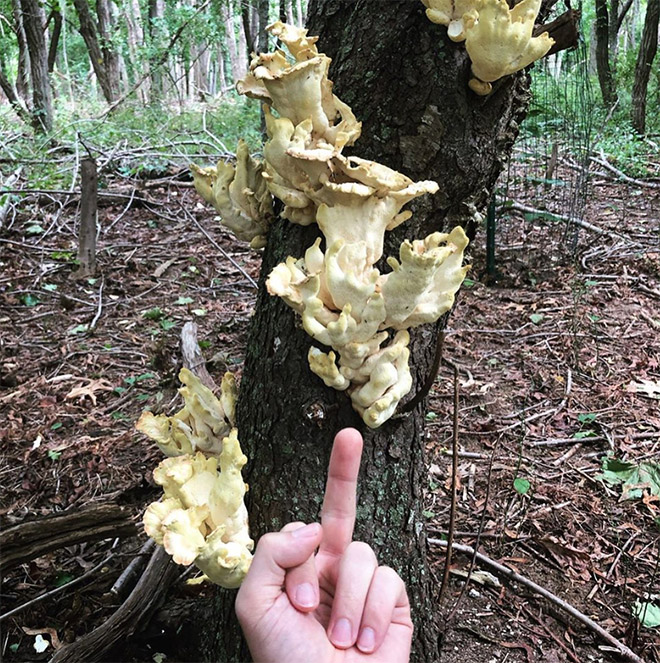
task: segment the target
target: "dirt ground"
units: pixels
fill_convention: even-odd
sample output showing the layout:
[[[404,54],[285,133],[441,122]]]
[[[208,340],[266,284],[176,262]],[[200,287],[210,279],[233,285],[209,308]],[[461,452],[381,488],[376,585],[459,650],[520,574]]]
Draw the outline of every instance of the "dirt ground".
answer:
[[[642,188],[595,175],[583,219],[604,232],[580,229],[577,238],[565,225],[542,218],[498,217],[497,277],[486,275],[483,232],[471,248],[472,273],[460,296],[446,333],[445,356],[459,367],[459,497],[457,507],[456,542],[479,547],[480,551],[537,583],[593,619],[647,661],[660,661],[659,629],[642,628],[632,614],[633,605],[660,593],[658,570],[660,523],[657,496],[641,485],[639,498],[622,500],[622,487],[599,479],[603,456],[654,464],[660,456],[660,416],[657,399],[635,391],[634,383],[660,381],[660,185]],[[170,410],[176,405],[179,336],[184,322],[194,318],[211,372],[240,371],[249,317],[254,301],[260,257],[219,229],[188,183],[174,178],[138,183],[135,196],[125,183],[115,190],[126,198],[101,198],[98,277],[75,279],[77,197],[35,194],[25,198],[0,233],[0,514],[3,528],[33,516],[112,499],[138,513],[158,495],[150,476],[161,455],[133,430],[143,408]],[[440,607],[443,662],[615,661],[612,648],[573,618],[521,584],[501,579],[497,587],[472,582],[456,607],[471,557],[455,552],[451,583]],[[44,556],[6,574],[0,590],[0,616],[108,561],[84,582],[31,605],[2,622],[1,657],[7,661],[44,661],[59,647],[95,627],[113,612],[109,589],[146,537],[84,544]],[[442,368],[431,396],[428,417],[429,486],[425,514],[431,539],[445,538],[449,516],[453,388],[452,371]],[[145,637],[107,660],[174,661],[180,655],[160,640]],[[442,576],[444,553],[439,543],[429,544],[437,578]],[[39,634],[50,644],[42,654],[33,648]]]

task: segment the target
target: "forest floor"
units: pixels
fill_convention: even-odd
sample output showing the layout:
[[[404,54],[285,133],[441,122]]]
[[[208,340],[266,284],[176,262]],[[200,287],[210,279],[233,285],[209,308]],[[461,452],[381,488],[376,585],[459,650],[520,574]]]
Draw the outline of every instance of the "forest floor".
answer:
[[[594,620],[649,661],[660,661],[659,629],[640,627],[633,606],[651,602],[646,620],[658,615],[660,510],[660,412],[660,188],[641,187],[594,176],[583,219],[604,231],[575,230],[541,216],[501,218],[495,277],[485,275],[484,237],[478,237],[470,250],[473,267],[447,328],[444,355],[459,367],[459,450],[456,542],[474,546],[480,530],[479,551],[538,583]],[[0,232],[0,514],[4,528],[28,518],[113,499],[138,515],[158,495],[150,474],[162,455],[133,429],[143,409],[170,411],[178,407],[179,337],[184,322],[194,319],[211,374],[240,370],[260,262],[259,255],[220,230],[183,175],[158,180],[106,182],[107,190],[124,198],[100,197],[98,271],[95,278],[75,278],[77,195],[36,193],[23,197]],[[47,554],[5,574],[0,591],[0,616],[57,586],[63,589],[4,620],[0,656],[7,661],[44,661],[57,649],[105,621],[118,604],[108,590],[145,540],[140,537],[83,544]],[[495,587],[472,582],[448,624],[446,620],[458,598],[471,557],[455,552],[452,580],[437,612],[443,625],[442,662],[617,661],[606,642],[524,586],[501,578]],[[431,539],[447,537],[454,386],[451,370],[442,368],[430,399],[427,419],[429,482],[425,514]],[[108,655],[105,660],[162,661],[186,660],[154,627]],[[444,549],[431,542],[431,559],[438,578],[442,576]],[[200,592],[179,582],[171,591],[179,597]],[[65,584],[87,572],[89,578],[70,590]],[[39,635],[49,643],[43,654],[34,650]]]

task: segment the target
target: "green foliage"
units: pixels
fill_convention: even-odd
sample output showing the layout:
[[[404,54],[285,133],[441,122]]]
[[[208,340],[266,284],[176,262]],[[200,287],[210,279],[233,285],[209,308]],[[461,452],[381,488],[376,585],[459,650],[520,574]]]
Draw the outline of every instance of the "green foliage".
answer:
[[[516,477],[513,482],[513,486],[516,492],[521,495],[525,495],[528,494],[531,488],[531,484],[529,480],[520,477]]]
[[[622,461],[610,456],[605,456],[602,461],[602,473],[595,477],[612,485],[622,485],[622,499],[640,499],[646,489],[651,495],[660,496],[660,464],[651,462],[643,462],[639,464]]]
[[[635,617],[639,620],[641,625],[646,628],[655,628],[660,627],[660,605],[650,602],[635,601],[632,611]]]

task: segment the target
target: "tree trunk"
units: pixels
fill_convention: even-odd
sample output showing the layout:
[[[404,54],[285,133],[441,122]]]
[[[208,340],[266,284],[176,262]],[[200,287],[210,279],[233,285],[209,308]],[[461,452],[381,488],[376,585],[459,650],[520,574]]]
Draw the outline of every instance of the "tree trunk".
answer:
[[[258,8],[258,22],[257,39],[258,51],[264,53],[268,51],[268,35],[266,28],[269,23],[269,0],[258,0],[257,10]]]
[[[617,99],[617,95],[615,83],[610,64],[609,41],[609,17],[607,4],[607,0],[595,0],[596,12],[596,61],[599,83],[603,100],[606,105],[611,106]],[[616,16],[612,20],[616,21]]]
[[[156,60],[158,56],[156,52],[160,47],[162,36],[162,29],[161,22],[164,16],[164,0],[149,0],[149,31],[150,45],[152,54],[151,57],[152,62]],[[162,66],[150,66],[151,78],[151,102],[162,99],[164,91],[163,86],[163,71]]]
[[[14,16],[15,31],[17,40],[19,54],[18,57],[18,68],[16,82],[16,90],[19,97],[25,105],[29,104],[30,96],[29,77],[30,67],[29,54],[23,21],[23,17],[21,5],[21,0],[13,0],[12,4]]]
[[[82,37],[86,44],[91,64],[104,97],[109,104],[115,101],[118,95],[118,82],[111,80],[105,64],[104,57],[99,41],[97,27],[90,11],[88,0],[73,0],[74,5],[79,19],[79,30]]]
[[[366,437],[359,484],[356,537],[373,545],[381,563],[394,567],[405,580],[414,609],[415,637],[412,661],[432,663],[438,660],[436,585],[427,566],[422,498],[428,479],[424,458],[424,405],[419,405],[412,413],[396,416],[375,432],[366,428],[345,395],[328,388],[308,369],[306,355],[311,343],[293,313],[280,299],[267,295],[263,284],[271,269],[289,255],[300,257],[319,233],[316,225],[305,228],[281,221],[274,224],[264,254],[256,308],[250,331],[237,411],[239,436],[249,461],[246,474],[251,530],[256,538],[293,520],[318,521],[332,439],[341,426],[355,426]],[[525,74],[505,78],[488,98],[477,97],[468,90],[470,63],[463,46],[449,41],[445,29],[428,21],[419,0],[394,0],[378,4],[378,22],[373,21],[373,0],[311,0],[309,8],[310,35],[320,35],[319,48],[334,59],[329,75],[335,83],[333,90],[363,122],[363,134],[353,151],[360,156],[377,160],[415,179],[433,179],[442,184],[441,193],[416,200],[413,218],[388,236],[384,255],[397,255],[403,237],[417,238],[455,225],[474,226],[476,209],[484,210],[495,182],[510,153],[528,101],[528,80]],[[221,591],[210,624],[220,625],[205,644],[205,660],[248,661],[233,614],[234,592]],[[410,399],[428,378],[440,325],[412,330],[411,368],[415,384]]]
[[[98,29],[101,42],[101,51],[103,55],[103,60],[111,92],[115,101],[120,95],[121,91],[120,80],[121,82],[119,54],[113,42],[114,25],[115,21],[109,0],[96,0],[96,10],[98,21]]]
[[[78,251],[79,269],[76,274],[80,277],[85,277],[95,274],[96,268],[97,207],[98,179],[96,162],[91,158],[86,158],[81,161],[81,204]]]
[[[222,12],[226,36],[226,44],[229,55],[232,78],[234,84],[246,74],[247,68],[247,55],[244,30],[239,30],[237,39],[235,22],[234,21],[234,10],[231,0],[222,3]]]
[[[140,4],[138,0],[130,0],[127,7],[124,11],[124,15],[126,23],[130,57],[135,80],[141,79],[149,69],[149,63],[141,51],[144,45],[144,31],[142,25]],[[149,102],[149,84],[150,78],[146,78],[136,91],[141,102],[145,104]]]
[[[254,23],[253,25],[251,6],[248,2],[241,2],[241,16],[243,32],[245,39],[248,56],[249,56],[256,50]]]
[[[17,95],[16,91],[5,73],[4,63],[0,58],[0,86],[8,101],[19,118],[29,125],[31,124],[31,119],[29,111],[24,107]]]
[[[660,0],[648,0],[643,33],[636,64],[632,96],[632,124],[635,130],[643,136],[645,133],[646,109],[648,84],[652,65],[657,52],[659,19],[660,19]]]
[[[29,54],[32,89],[32,124],[35,130],[41,132],[51,132],[53,125],[52,93],[48,70],[48,54],[44,32],[45,22],[45,16],[42,8],[38,0],[20,0],[23,14],[23,21]]]
[[[53,22],[53,26],[51,34],[48,56],[48,72],[51,73],[53,72],[57,56],[59,42],[62,30],[62,17],[58,7],[54,7],[51,14]]]

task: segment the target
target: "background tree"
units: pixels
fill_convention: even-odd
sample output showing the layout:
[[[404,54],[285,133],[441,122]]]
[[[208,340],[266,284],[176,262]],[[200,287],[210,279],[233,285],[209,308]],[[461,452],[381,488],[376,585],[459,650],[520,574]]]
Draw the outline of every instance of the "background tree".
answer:
[[[652,65],[656,55],[658,40],[658,31],[660,15],[660,0],[648,0],[644,27],[635,69],[635,74],[632,93],[632,123],[635,130],[643,135],[646,129],[646,117],[647,95],[648,86]]]
[[[423,403],[408,414],[400,414],[375,431],[367,430],[344,395],[328,388],[309,371],[306,358],[311,339],[298,326],[294,314],[278,299],[267,295],[263,278],[288,255],[301,256],[318,234],[316,226],[304,228],[281,221],[273,226],[264,255],[259,293],[249,339],[238,408],[238,426],[249,464],[246,475],[252,531],[256,536],[293,520],[317,520],[333,435],[343,426],[353,426],[364,432],[365,444],[359,489],[357,537],[368,540],[378,552],[381,562],[393,566],[406,580],[416,615],[415,660],[433,661],[438,659],[437,632],[431,616],[437,612],[436,587],[427,565],[421,500],[425,486]],[[338,95],[352,107],[364,130],[353,152],[400,170],[413,179],[432,179],[444,184],[439,194],[422,198],[415,206],[414,218],[388,237],[385,254],[394,256],[403,237],[415,238],[459,224],[474,229],[475,210],[484,208],[496,179],[508,157],[529,97],[525,74],[504,79],[489,98],[476,97],[467,88],[470,64],[464,48],[449,41],[444,28],[429,23],[418,0],[398,0],[378,4],[378,21],[374,21],[374,5],[372,1],[311,0],[307,19],[311,34],[320,34],[319,49],[334,58],[330,75]],[[233,595],[222,592],[212,623],[223,625],[206,652],[211,660],[245,660],[247,653],[237,648],[241,636],[232,617]],[[411,397],[428,380],[440,326],[414,331],[411,347],[414,385]]]
[[[53,126],[52,93],[48,68],[48,52],[44,33],[45,23],[45,15],[43,9],[38,0],[21,0],[21,17],[26,39],[29,56],[32,93],[32,124],[36,131],[43,132],[49,132]]]
[[[119,59],[111,39],[112,21],[108,0],[97,0],[97,11],[98,21],[95,21],[90,9],[90,3],[86,0],[74,0],[74,4],[79,20],[79,31],[85,42],[91,63],[104,97],[108,103],[114,102],[119,96],[120,92],[119,69]]]

